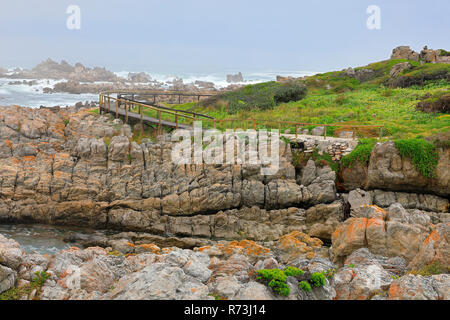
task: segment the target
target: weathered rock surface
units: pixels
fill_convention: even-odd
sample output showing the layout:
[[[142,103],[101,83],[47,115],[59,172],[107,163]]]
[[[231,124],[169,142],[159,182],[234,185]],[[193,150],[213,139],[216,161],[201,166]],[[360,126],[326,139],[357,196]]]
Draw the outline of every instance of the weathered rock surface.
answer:
[[[415,52],[408,46],[401,46],[394,48],[392,52],[391,59],[405,59],[415,61],[419,61],[419,53]]]
[[[15,107],[2,108],[2,119],[0,123],[1,159],[1,188],[0,193],[4,200],[0,206],[0,221],[30,221],[52,224],[80,225],[149,232],[158,235],[173,235],[185,237],[236,239],[246,237],[256,240],[274,240],[293,230],[301,230],[302,218],[298,210],[287,208],[303,206],[309,207],[321,203],[330,203],[336,200],[335,174],[328,167],[314,168],[303,185],[297,184],[289,145],[282,145],[280,152],[281,167],[277,174],[263,177],[260,173],[261,166],[243,165],[176,165],[171,160],[172,142],[162,139],[155,143],[145,139],[140,145],[130,139],[132,132],[128,125],[116,124],[105,116],[97,116],[84,111],[73,114],[66,111],[32,110]]]
[[[409,264],[408,269],[421,267],[436,261],[444,265],[448,265],[448,223],[441,223],[437,225],[433,225],[429,216],[418,210],[411,212],[406,211],[399,203],[390,206],[387,211],[375,206],[365,206],[360,212],[360,216],[348,219],[335,230],[332,239],[331,255],[335,261],[340,263],[353,252],[360,248],[368,248],[372,253],[390,257],[400,256]]]
[[[394,77],[398,76],[401,72],[410,68],[411,68],[411,64],[409,62],[405,62],[403,63],[399,63],[393,66],[390,71],[390,77]]]
[[[450,274],[441,274],[439,275],[428,276],[424,277],[420,275],[416,276],[412,275],[407,275],[398,279],[394,280],[388,291],[388,300],[450,300]]]
[[[381,189],[395,191],[406,191],[422,193],[427,192],[443,196],[450,196],[450,163],[450,149],[439,149],[439,162],[436,169],[436,178],[427,179],[416,170],[410,159],[402,157],[392,141],[384,143],[377,143],[372,152],[368,169],[367,189]]]

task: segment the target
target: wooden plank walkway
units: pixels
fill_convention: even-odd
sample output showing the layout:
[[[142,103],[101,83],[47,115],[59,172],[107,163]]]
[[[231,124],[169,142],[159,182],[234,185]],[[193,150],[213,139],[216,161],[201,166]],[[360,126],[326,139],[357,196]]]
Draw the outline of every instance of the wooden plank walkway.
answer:
[[[140,114],[132,112],[126,112],[124,108],[119,108],[118,111],[118,115],[122,117],[135,120],[140,123],[141,119],[141,118]],[[174,128],[185,129],[189,130],[193,128],[192,126],[180,123],[176,124],[176,122],[173,122],[161,119],[161,125],[164,126]],[[160,121],[158,119],[143,115],[142,118],[142,122],[145,124],[155,125],[159,125]],[[114,115],[116,115],[116,110],[112,109],[108,111],[108,109],[102,107],[102,113],[110,113]]]

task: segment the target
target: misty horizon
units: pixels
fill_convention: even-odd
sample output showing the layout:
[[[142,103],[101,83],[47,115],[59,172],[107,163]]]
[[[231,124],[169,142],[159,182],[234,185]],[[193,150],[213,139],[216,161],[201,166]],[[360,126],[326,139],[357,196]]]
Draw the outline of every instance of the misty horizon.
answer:
[[[326,1],[311,3],[295,1],[263,1],[253,2],[229,1],[225,3],[213,3],[204,0],[188,1],[130,1],[126,3],[117,1],[95,1],[56,1],[48,0],[32,3],[22,0],[3,4],[0,19],[3,47],[9,50],[0,50],[0,66],[5,68],[18,67],[29,69],[48,58],[58,62],[64,60],[73,65],[77,62],[89,67],[99,66],[117,72],[122,71],[169,72],[176,73],[191,72],[204,73],[219,72],[298,71],[323,72],[365,65],[372,62],[388,59],[393,48],[402,45],[409,45],[412,49],[420,51],[424,45],[436,49],[450,47],[449,39],[445,32],[435,31],[449,29],[449,20],[445,17],[450,8],[448,1],[434,0],[432,5],[423,6],[419,1],[346,1],[340,2]],[[365,10],[373,3],[381,8],[382,23],[380,30],[370,30],[365,26],[368,15]],[[73,4],[79,6],[81,13],[81,29],[71,31],[66,27],[67,7]]]

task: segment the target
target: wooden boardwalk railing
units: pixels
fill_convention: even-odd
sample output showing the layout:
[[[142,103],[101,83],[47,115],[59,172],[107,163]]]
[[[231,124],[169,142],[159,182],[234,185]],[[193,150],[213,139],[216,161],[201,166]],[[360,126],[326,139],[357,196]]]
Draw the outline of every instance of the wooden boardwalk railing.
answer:
[[[195,97],[199,102],[201,97],[211,97],[216,93],[202,92],[157,91],[123,90],[121,91],[109,91],[100,93],[99,98],[99,113],[105,112],[115,114],[115,117],[123,116],[126,124],[130,118],[139,121],[142,129],[144,123],[149,123],[157,126],[158,129],[157,134],[161,134],[163,126],[174,128],[191,129],[193,121],[201,121],[214,129],[218,123],[222,127],[229,123],[232,130],[243,129],[256,129],[262,124],[267,130],[274,129],[278,129],[280,135],[283,126],[295,127],[295,137],[299,136],[298,129],[307,126],[321,126],[325,127],[323,138],[327,138],[327,127],[364,128],[379,129],[379,138],[383,137],[383,125],[354,125],[345,123],[331,124],[306,123],[291,121],[259,119],[239,119],[235,118],[225,119],[216,119],[210,116],[204,114],[162,106],[157,104],[156,97],[178,97],[178,101],[181,102],[181,97]],[[134,99],[144,96],[150,97],[154,100],[151,102],[143,102]],[[156,118],[144,115],[144,109],[150,110],[156,112]],[[162,120],[162,114],[168,115],[173,117],[174,121]],[[190,120],[189,124],[179,122],[186,119]],[[137,108],[137,112],[133,111]],[[116,97],[112,96],[115,93]]]

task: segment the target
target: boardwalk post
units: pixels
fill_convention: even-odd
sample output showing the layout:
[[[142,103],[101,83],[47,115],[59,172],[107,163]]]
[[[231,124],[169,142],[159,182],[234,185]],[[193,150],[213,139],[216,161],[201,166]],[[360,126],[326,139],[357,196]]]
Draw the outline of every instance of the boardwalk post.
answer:
[[[124,106],[125,108],[125,123],[128,124],[128,114],[127,103],[126,101]]]
[[[143,134],[143,109],[142,105],[139,105],[140,119],[141,134]]]
[[[326,138],[327,126],[324,126],[324,140],[326,140]]]
[[[161,135],[161,128],[162,130],[161,125],[162,125],[161,122],[161,111],[158,111],[158,135]]]
[[[298,135],[298,124],[296,124],[295,127],[295,136],[297,139]]]
[[[176,111],[175,119],[176,123],[176,129],[178,129],[178,112]]]
[[[281,122],[278,122],[278,126],[279,136],[281,136]]]
[[[116,119],[118,119],[118,115],[119,101],[120,100],[116,99]]]
[[[100,92],[99,97],[99,114],[103,113],[102,112],[102,108],[101,110],[102,106],[102,95]]]
[[[380,127],[380,130],[379,139],[381,139],[383,134],[383,127]]]
[[[216,126],[216,121],[217,120],[213,119],[213,127],[215,130]]]
[[[108,94],[108,114],[110,111],[110,97]]]

